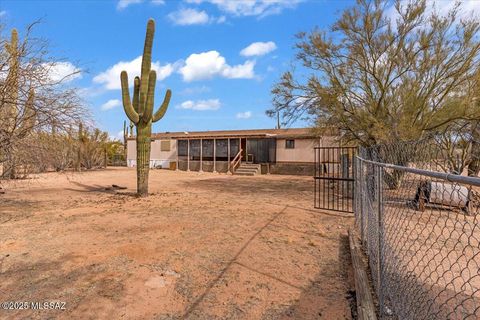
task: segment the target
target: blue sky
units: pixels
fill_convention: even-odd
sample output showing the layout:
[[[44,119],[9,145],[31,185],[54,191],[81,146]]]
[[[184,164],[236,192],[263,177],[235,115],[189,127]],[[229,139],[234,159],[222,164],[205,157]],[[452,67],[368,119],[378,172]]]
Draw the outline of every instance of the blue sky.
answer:
[[[159,0],[83,1],[44,1],[0,0],[0,18],[8,29],[16,27],[22,35],[27,25],[37,19],[42,19],[42,23],[36,27],[34,35],[50,40],[50,53],[56,57],[67,59],[58,73],[78,69],[82,70],[81,75],[70,80],[69,85],[78,87],[90,109],[98,127],[117,137],[126,118],[121,103],[119,72],[124,69],[128,70],[130,82],[139,71],[139,57],[142,53],[147,19],[155,18],[156,28],[153,51],[153,67],[157,70],[156,107],[162,102],[166,88],[172,89],[173,94],[169,109],[162,120],[154,124],[153,132],[233,129],[274,128],[276,120],[265,116],[265,110],[271,107],[271,88],[283,72],[289,69],[294,58],[295,34],[301,31],[310,31],[316,26],[323,28],[331,24],[343,8],[353,2],[329,1],[264,0],[241,1],[207,0],[163,1]],[[305,126],[306,122],[297,122],[294,127]]]

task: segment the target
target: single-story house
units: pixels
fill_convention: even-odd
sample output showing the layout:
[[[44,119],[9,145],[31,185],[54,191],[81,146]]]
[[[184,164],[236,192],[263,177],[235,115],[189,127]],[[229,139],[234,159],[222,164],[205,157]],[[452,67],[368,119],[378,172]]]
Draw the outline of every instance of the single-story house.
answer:
[[[168,132],[152,134],[150,166],[154,168],[165,168],[189,171],[232,172],[243,163],[252,165],[257,164],[262,173],[295,174],[311,175],[314,171],[315,163],[314,147],[329,147],[338,146],[338,137],[333,135],[326,135],[319,138],[313,134],[309,128],[293,128],[291,129],[266,129],[244,130],[208,131],[186,132]],[[127,141],[127,165],[133,168],[136,164],[136,144],[135,137],[129,137]]]

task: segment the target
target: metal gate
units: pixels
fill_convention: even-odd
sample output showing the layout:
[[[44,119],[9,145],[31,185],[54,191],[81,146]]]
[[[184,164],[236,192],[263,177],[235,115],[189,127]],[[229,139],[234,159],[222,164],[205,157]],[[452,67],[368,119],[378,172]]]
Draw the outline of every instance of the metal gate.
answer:
[[[357,153],[357,147],[314,147],[315,156],[314,195],[314,208],[345,212],[353,212],[354,182],[354,160]]]

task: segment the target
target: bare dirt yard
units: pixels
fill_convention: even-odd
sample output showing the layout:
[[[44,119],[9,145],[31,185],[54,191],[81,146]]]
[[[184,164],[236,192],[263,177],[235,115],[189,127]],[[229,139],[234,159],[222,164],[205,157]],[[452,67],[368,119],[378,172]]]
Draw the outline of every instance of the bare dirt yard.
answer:
[[[0,302],[65,302],[65,310],[31,310],[31,304],[28,310],[0,310],[0,319],[282,319],[351,319],[349,293],[352,288],[347,232],[354,219],[348,214],[325,212],[313,209],[313,182],[311,177],[264,175],[252,177],[243,177],[205,173],[153,170],[150,174],[150,197],[135,198],[135,169],[113,168],[108,170],[77,173],[52,173],[40,175],[33,179],[2,183],[5,194],[0,194]],[[105,190],[113,184],[127,186],[126,190]]]

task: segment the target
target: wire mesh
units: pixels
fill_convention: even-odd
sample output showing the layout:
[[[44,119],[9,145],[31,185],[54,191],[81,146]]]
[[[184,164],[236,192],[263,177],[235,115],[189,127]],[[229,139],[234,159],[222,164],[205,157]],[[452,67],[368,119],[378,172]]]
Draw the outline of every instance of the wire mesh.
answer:
[[[472,159],[462,164],[455,154],[458,150],[450,152],[432,140],[419,142],[386,145],[360,149],[356,165],[356,182],[355,209],[356,225],[360,232],[369,263],[373,286],[377,294],[380,319],[480,319],[480,235],[479,214],[480,200],[478,187],[470,183],[453,182],[433,174],[439,172],[467,175]],[[398,165],[397,169],[389,168],[386,164]],[[416,169],[428,170],[431,174],[425,171],[417,172]]]

